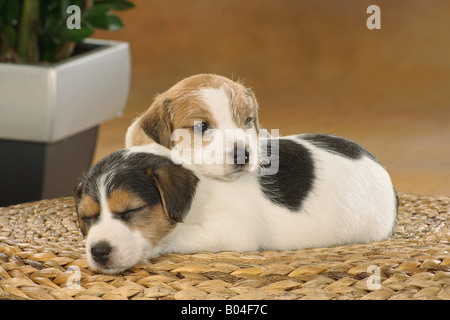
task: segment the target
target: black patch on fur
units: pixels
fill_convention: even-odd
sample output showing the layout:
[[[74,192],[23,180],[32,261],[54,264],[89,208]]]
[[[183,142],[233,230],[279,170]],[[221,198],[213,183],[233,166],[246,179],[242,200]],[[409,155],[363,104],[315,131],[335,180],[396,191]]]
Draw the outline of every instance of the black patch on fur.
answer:
[[[307,197],[312,190],[315,177],[313,159],[309,150],[302,145],[291,140],[285,139],[277,139],[279,144],[278,171],[273,175],[260,175],[259,182],[264,196],[276,204],[285,207],[294,212],[298,211],[301,207],[302,203]],[[272,142],[276,139],[269,139],[267,146],[267,152],[269,157],[276,148],[272,149]],[[270,164],[264,166],[267,168]]]
[[[99,184],[99,180],[102,175],[107,172],[111,170],[115,164],[121,162],[124,155],[124,151],[118,151],[111,154],[97,162],[84,176],[78,188],[77,195],[79,199],[83,195],[88,195],[94,199],[99,205],[100,203]]]
[[[174,222],[182,222],[190,208],[195,194],[196,186],[199,181],[198,177],[189,170],[179,165],[177,165],[168,159],[163,158],[164,162],[150,168],[147,172],[156,182],[161,195],[164,200],[163,204],[168,215]]]
[[[332,135],[322,134],[304,134],[296,136],[300,139],[308,141],[314,145],[331,153],[345,157],[349,159],[356,160],[366,156],[379,163],[377,159],[368,151],[360,145],[350,140],[340,137]]]
[[[399,198],[396,190],[394,186],[393,187],[394,195],[396,207],[396,216],[398,216],[399,200]]]
[[[110,169],[112,169],[108,174],[109,176],[107,186],[106,184],[108,198],[111,191],[118,189],[130,192],[136,194],[150,206],[161,203],[161,198],[158,190],[154,182],[150,180],[146,173],[147,167],[152,164],[154,155],[142,153],[132,153],[126,157],[122,157],[117,160]]]

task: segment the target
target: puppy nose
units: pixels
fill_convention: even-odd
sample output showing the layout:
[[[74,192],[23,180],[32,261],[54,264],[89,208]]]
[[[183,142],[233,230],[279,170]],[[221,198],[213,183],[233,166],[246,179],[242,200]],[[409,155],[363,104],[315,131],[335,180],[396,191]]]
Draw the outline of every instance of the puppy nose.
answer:
[[[101,264],[105,264],[109,260],[109,256],[112,248],[106,241],[101,241],[91,247],[91,252],[93,257],[95,261]]]
[[[249,161],[249,151],[248,147],[242,148],[243,147],[238,148],[238,144],[235,144],[234,153],[234,164],[243,165],[247,164]]]

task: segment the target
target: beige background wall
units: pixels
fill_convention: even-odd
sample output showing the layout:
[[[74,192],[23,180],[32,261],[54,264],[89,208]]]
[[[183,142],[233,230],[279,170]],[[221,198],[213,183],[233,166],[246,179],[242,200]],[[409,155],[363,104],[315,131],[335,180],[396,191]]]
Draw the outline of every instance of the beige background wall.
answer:
[[[124,134],[131,120],[149,106],[154,95],[167,89],[182,78],[198,73],[216,73],[235,79],[241,79],[254,90],[260,104],[260,119],[266,129],[277,128],[283,134],[310,132],[323,132],[346,136],[362,144],[378,157],[390,172],[398,191],[437,195],[450,193],[450,2],[446,0],[398,0],[392,1],[334,0],[135,0],[136,9],[119,13],[127,28],[117,32],[97,32],[95,37],[128,41],[131,45],[133,70],[129,100],[123,117],[105,123],[101,127],[95,160],[123,147]],[[381,7],[381,30],[368,30],[366,26],[366,9],[372,3]]]

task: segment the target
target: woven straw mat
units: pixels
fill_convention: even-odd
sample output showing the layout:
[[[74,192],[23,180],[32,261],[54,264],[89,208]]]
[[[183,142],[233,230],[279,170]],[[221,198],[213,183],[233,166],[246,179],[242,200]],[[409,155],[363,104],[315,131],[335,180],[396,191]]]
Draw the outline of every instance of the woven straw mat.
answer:
[[[0,208],[0,299],[231,299],[235,300],[286,299],[450,299],[450,226],[450,197],[432,197],[401,193],[398,220],[394,235],[388,241],[293,251],[270,251],[239,253],[231,252],[163,255],[146,264],[136,266],[120,275],[106,275],[93,272],[89,267],[85,258],[84,241],[77,224],[73,200],[69,198],[54,199]]]

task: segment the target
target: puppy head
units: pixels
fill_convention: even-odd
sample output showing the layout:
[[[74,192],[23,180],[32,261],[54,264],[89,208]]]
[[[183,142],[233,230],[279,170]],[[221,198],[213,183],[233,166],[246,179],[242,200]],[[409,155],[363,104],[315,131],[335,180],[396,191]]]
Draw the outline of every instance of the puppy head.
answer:
[[[258,160],[258,136],[259,132],[258,111],[258,104],[252,91],[241,84],[217,75],[202,74],[187,78],[177,84],[165,92],[157,96],[149,109],[139,120],[141,129],[154,141],[174,151],[172,158],[175,162],[191,165],[193,170],[210,177],[225,179],[234,179],[245,173],[256,169]]]
[[[86,237],[86,251],[88,262],[92,269],[108,273],[119,273],[146,259],[152,254],[152,250],[175,226],[177,222],[181,222],[189,210],[198,180],[190,171],[172,163],[169,159],[149,153],[132,153],[122,150],[107,157],[96,164],[77,187],[75,193],[76,210],[80,229]]]

